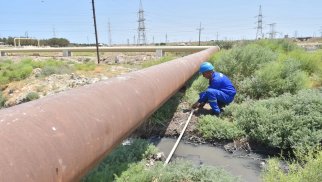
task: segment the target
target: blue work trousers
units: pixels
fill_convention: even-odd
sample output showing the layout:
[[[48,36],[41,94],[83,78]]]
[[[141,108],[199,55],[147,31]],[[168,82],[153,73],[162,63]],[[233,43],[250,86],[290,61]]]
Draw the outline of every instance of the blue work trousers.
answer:
[[[205,91],[200,93],[198,102],[201,103],[206,103],[208,102],[212,109],[215,114],[219,114],[221,112],[221,108],[226,105],[227,105],[233,101],[234,97],[235,96],[230,96],[227,94],[221,91],[216,89],[209,88]]]

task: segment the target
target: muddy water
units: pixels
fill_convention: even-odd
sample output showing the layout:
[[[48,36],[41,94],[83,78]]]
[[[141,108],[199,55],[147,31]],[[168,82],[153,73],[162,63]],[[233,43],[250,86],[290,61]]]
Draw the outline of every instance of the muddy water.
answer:
[[[230,173],[234,176],[238,176],[242,181],[252,182],[256,182],[261,181],[260,177],[260,173],[261,169],[260,166],[262,161],[259,159],[263,159],[261,157],[254,154],[250,156],[240,155],[231,154],[225,151],[221,148],[208,145],[194,145],[185,143],[181,141],[176,150],[172,158],[172,160],[176,158],[183,158],[189,160],[198,165],[204,164],[218,167],[224,169]],[[166,158],[169,154],[177,139],[165,138],[153,140],[152,142],[165,154]]]

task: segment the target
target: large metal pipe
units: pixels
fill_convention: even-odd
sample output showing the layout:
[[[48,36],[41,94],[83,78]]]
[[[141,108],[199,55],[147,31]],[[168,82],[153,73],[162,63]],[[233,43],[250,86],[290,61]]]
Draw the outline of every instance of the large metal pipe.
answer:
[[[75,181],[80,179],[84,174],[104,157],[167,100],[181,88],[184,84],[198,69],[200,63],[206,60],[220,48],[214,47],[203,51],[181,58],[145,69],[120,76],[104,81],[63,92],[34,101],[0,110],[0,181],[20,182],[35,181]]]
[[[211,46],[137,46],[133,47],[101,47],[99,48],[100,52],[154,52],[157,50],[161,50],[164,52],[196,52],[204,50],[213,47]],[[0,52],[12,53],[17,52],[60,52],[64,51],[77,52],[92,52],[96,51],[96,47],[62,47],[58,48],[12,48],[0,49]]]

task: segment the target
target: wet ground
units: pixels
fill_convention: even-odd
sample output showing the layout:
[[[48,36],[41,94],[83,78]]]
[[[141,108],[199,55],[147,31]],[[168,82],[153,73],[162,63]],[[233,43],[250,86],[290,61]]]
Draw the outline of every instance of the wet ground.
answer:
[[[230,153],[226,151],[221,147],[218,147],[207,144],[203,144],[199,145],[188,143],[190,142],[181,141],[173,155],[172,160],[178,158],[182,158],[191,161],[197,165],[209,165],[225,169],[227,171],[233,175],[240,177],[241,181],[256,182],[261,181],[260,174],[261,169],[265,164],[265,157],[258,154],[252,153],[246,153],[242,152]],[[160,151],[164,153],[166,157],[168,156],[177,139],[169,138],[152,138],[151,140],[157,147]]]

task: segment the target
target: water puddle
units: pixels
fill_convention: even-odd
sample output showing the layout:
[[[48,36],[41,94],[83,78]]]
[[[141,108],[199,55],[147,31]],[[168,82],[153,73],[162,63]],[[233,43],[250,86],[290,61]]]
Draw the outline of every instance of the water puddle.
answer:
[[[185,143],[181,141],[176,150],[172,158],[172,159],[179,158],[183,158],[192,162],[198,165],[204,164],[218,167],[224,169],[233,175],[240,177],[241,180],[251,182],[256,182],[261,181],[260,174],[261,169],[260,166],[262,161],[259,159],[263,159],[262,157],[256,154],[251,154],[251,156],[242,156],[228,153],[221,148],[208,145],[198,145],[196,146],[191,144]],[[158,139],[152,141],[159,149],[160,151],[164,153],[167,158],[170,152],[176,141],[176,139],[166,138]]]

